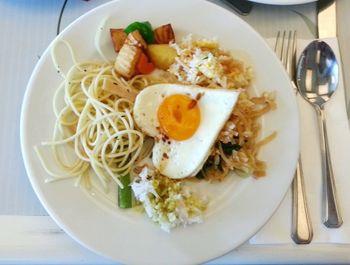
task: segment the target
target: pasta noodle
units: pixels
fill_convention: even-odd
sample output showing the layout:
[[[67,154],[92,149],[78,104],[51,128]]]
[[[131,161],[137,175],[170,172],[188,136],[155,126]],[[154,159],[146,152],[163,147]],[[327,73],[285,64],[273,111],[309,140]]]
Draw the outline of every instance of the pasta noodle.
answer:
[[[54,98],[54,111],[56,118],[56,122],[52,141],[43,143],[35,148],[43,164],[45,165],[40,149],[45,146],[51,146],[57,162],[66,174],[62,175],[51,171],[46,165],[45,168],[51,177],[47,182],[72,177],[78,177],[77,184],[84,180],[89,183],[91,169],[95,173],[104,188],[108,189],[108,183],[112,180],[122,187],[119,177],[128,173],[140,154],[143,145],[144,135],[136,129],[132,116],[133,103],[127,99],[119,98],[113,94],[103,89],[103,80],[110,80],[121,86],[133,89],[133,83],[142,82],[146,85],[148,81],[141,78],[135,78],[128,82],[118,77],[114,72],[113,65],[93,63],[77,63],[72,48],[68,43],[63,41],[71,54],[74,64],[67,73],[60,72],[64,80],[62,84],[56,92]],[[58,148],[68,146],[73,149],[76,155],[75,162],[67,163],[64,158],[66,152]],[[64,106],[60,109],[57,104],[61,89],[64,93]],[[52,57],[56,68],[60,70],[56,57],[54,45],[52,49]]]

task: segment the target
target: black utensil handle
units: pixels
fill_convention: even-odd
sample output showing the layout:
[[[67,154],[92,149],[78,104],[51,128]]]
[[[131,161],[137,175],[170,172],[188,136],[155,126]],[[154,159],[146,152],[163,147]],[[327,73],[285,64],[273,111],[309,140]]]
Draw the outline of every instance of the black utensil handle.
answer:
[[[232,8],[237,12],[242,15],[248,15],[251,11],[253,6],[252,3],[246,0],[223,0],[226,4]]]

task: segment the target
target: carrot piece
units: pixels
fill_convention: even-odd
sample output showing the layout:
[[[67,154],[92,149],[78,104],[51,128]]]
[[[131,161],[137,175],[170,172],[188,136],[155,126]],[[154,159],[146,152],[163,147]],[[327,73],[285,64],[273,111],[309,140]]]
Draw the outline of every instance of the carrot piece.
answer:
[[[139,59],[136,66],[137,71],[142,74],[147,74],[151,73],[154,69],[155,67],[152,62],[150,62],[147,56],[142,52],[140,55]]]

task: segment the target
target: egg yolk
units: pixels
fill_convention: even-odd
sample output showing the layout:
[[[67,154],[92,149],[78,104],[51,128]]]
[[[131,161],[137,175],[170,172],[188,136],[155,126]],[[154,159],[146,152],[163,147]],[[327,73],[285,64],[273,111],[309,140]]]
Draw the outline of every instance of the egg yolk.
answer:
[[[188,139],[192,137],[198,128],[200,123],[200,110],[197,104],[197,101],[193,99],[188,96],[180,94],[176,94],[166,97],[160,105],[157,114],[159,123],[162,130],[169,138],[180,141]]]

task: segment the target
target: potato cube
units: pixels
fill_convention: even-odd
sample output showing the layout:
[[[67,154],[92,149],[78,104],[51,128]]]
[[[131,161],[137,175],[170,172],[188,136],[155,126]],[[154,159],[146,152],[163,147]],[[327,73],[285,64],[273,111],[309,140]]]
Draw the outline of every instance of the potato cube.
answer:
[[[177,55],[176,50],[168,45],[169,44],[149,44],[147,48],[147,52],[148,56],[153,64],[158,68],[165,70],[167,70],[171,64],[173,64]]]

